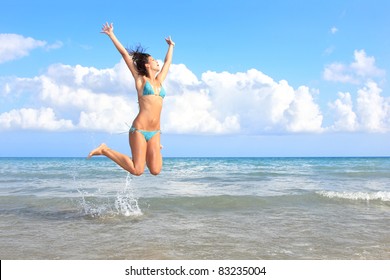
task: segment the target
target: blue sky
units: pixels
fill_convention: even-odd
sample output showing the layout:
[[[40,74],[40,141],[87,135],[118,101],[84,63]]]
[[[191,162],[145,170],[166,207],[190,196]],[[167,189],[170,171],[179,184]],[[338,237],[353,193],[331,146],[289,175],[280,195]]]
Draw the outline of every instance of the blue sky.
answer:
[[[164,102],[162,121],[164,156],[390,156],[390,92],[388,79],[390,60],[390,36],[389,1],[352,0],[348,1],[264,1],[260,0],[222,1],[213,0],[187,1],[42,1],[5,0],[0,13],[0,156],[83,156],[102,141],[120,151],[129,153],[126,131],[138,111],[134,83],[125,65],[107,37],[99,33],[103,22],[113,22],[116,34],[125,46],[133,46],[141,42],[156,59],[163,59],[167,48],[164,38],[170,34],[176,43],[173,64],[165,85],[168,95]]]

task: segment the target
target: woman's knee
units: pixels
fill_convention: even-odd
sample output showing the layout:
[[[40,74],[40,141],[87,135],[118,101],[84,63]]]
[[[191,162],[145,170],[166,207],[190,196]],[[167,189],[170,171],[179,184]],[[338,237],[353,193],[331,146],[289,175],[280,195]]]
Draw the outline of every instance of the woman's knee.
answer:
[[[134,172],[130,172],[131,174],[137,176],[141,176],[144,172],[145,171],[137,170],[132,171]]]
[[[140,176],[144,173],[145,167],[144,165],[135,165],[133,170],[129,170],[130,173],[136,176]]]
[[[162,168],[160,167],[156,167],[152,168],[149,168],[149,170],[151,174],[156,176],[160,174]]]

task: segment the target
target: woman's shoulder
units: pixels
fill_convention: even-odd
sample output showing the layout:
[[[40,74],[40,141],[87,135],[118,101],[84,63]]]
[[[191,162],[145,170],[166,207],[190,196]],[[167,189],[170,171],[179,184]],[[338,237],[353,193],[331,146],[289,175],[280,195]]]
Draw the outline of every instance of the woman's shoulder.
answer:
[[[147,82],[147,78],[143,76],[137,76],[139,77],[135,78],[135,85],[138,92],[142,94],[143,89],[145,85]]]

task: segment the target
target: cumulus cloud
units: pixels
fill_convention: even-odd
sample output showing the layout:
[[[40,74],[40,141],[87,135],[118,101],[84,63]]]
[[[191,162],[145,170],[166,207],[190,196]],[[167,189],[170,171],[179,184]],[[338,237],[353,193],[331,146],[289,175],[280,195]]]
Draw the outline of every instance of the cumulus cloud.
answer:
[[[381,97],[381,90],[376,83],[371,81],[366,83],[366,85],[362,88],[358,89],[356,101],[354,103],[350,93],[339,93],[339,98],[330,104],[330,108],[333,110],[335,118],[335,122],[330,128],[331,130],[338,131],[350,131],[373,132],[386,132],[390,131],[390,98]]]
[[[162,130],[167,133],[206,134],[225,134],[240,133],[244,134],[320,132],[327,131],[363,131],[378,132],[389,131],[390,123],[390,101],[381,95],[381,90],[375,82],[369,81],[358,90],[355,99],[351,93],[340,93],[337,99],[328,105],[334,116],[334,123],[324,128],[324,117],[317,100],[320,91],[304,86],[294,88],[285,80],[275,81],[271,77],[256,69],[235,73],[207,71],[199,78],[183,64],[173,64],[164,86],[168,94],[164,101],[164,108],[162,118]],[[43,75],[30,78],[10,77],[0,77],[0,104],[12,104],[7,107],[0,107],[0,130],[17,129],[60,130],[64,131],[71,130],[118,132],[126,131],[138,112],[137,94],[134,85],[134,81],[124,62],[122,61],[111,68],[100,69],[78,65],[73,66],[60,64],[51,65]],[[360,52],[355,54],[355,62],[348,66],[340,65],[354,71],[353,77],[382,74],[375,66],[373,59]],[[363,70],[362,65],[371,66],[368,70]]]
[[[68,85],[60,85],[51,80],[46,77],[41,77],[42,87],[39,96],[41,101],[59,110],[69,113],[73,112],[75,116],[73,118],[74,122],[79,129],[108,131],[112,132],[124,130],[124,126],[130,115],[135,116],[135,108],[131,106],[129,100],[124,96],[115,96],[104,93],[97,93],[92,91],[88,88],[82,87],[72,87]]]
[[[46,46],[47,43],[44,41],[34,39],[30,37],[25,37],[21,35],[15,34],[0,34],[0,63],[4,63],[4,62],[13,60],[21,58],[28,55],[33,49]]]
[[[344,93],[340,92],[337,99],[329,104],[329,106],[334,116],[334,123],[328,129],[335,131],[349,131],[372,132],[386,132],[390,131],[390,99],[386,98],[381,95],[382,90],[375,81],[375,79],[384,77],[386,72],[375,65],[375,58],[366,54],[364,50],[354,51],[354,61],[348,65],[340,63],[336,63],[326,66],[323,77],[327,80],[355,84],[359,86],[354,100],[353,95],[348,92]]]
[[[181,133],[237,133],[254,134],[268,132],[321,132],[322,117],[319,107],[315,102],[313,97],[314,93],[306,87],[301,87],[295,90],[285,81],[276,82],[270,77],[255,69],[237,73],[223,72],[219,73],[211,71],[205,72],[199,81],[188,69],[181,69],[182,80],[187,82],[179,82],[180,86],[170,88],[173,92],[174,96],[166,100],[167,116],[164,127],[169,131]],[[168,81],[168,85],[177,77],[173,70]],[[183,72],[188,74],[187,78],[183,77]]]
[[[73,124],[70,120],[58,119],[55,113],[52,108],[42,108],[38,109],[26,108],[16,109],[0,114],[0,128],[11,129],[17,128],[26,129],[33,129],[54,131],[57,130],[70,130],[74,128]]]
[[[333,81],[345,83],[350,83],[355,84],[359,83],[359,80],[350,69],[350,67],[341,63],[336,63],[331,64],[327,66],[326,67],[323,74],[324,79],[328,81]]]
[[[375,82],[368,82],[364,88],[358,90],[357,105],[357,113],[359,117],[359,122],[362,129],[374,132],[385,132],[389,131],[390,125],[390,98],[385,99],[385,98],[381,96],[381,90]]]
[[[287,125],[286,127],[288,131],[297,132],[319,132],[323,131],[322,126],[323,117],[319,107],[315,102],[312,94],[307,87],[301,86],[295,93],[295,97],[293,101],[289,106],[285,114],[287,121]]]
[[[353,109],[353,104],[351,94],[347,92],[345,93],[340,92],[338,95],[339,97],[335,102],[330,103],[330,107],[333,111],[335,120],[334,124],[329,128],[336,131],[355,131],[357,128],[357,116]]]
[[[169,132],[182,133],[205,133],[212,134],[231,133],[239,131],[240,127],[237,115],[219,117],[216,113],[216,109],[210,98],[205,91],[195,92],[187,91],[178,96],[174,96],[171,100],[167,100],[166,108],[168,112],[167,114],[166,112],[167,118],[163,125],[164,129]]]
[[[223,134],[238,133],[254,134],[265,132],[321,132],[322,116],[319,106],[315,102],[315,93],[307,87],[293,88],[285,81],[276,82],[270,77],[255,69],[237,73],[207,71],[199,79],[183,64],[171,65],[170,73],[164,85],[168,93],[164,106],[162,128],[167,133]],[[3,97],[16,96],[25,101],[21,108],[1,113],[0,118],[0,129],[16,128],[51,129],[65,130],[74,129],[118,132],[127,130],[125,123],[130,123],[137,113],[138,107],[134,82],[124,62],[122,61],[112,68],[100,69],[78,65],[74,66],[59,64],[51,65],[43,75],[31,78],[9,78],[2,81]],[[32,115],[31,122],[27,122],[27,112]],[[47,119],[47,126],[41,124]]]
[[[314,104],[313,94],[309,89],[304,87],[296,89],[292,87],[284,80],[277,82],[270,77],[255,69],[251,69],[246,72],[232,73],[225,72],[219,73],[209,71],[202,75],[202,82],[204,83],[206,92],[213,108],[212,113],[222,124],[228,120],[235,125],[239,119],[240,131],[248,134],[254,133],[282,131],[303,132],[309,131],[313,132],[317,132],[321,131],[321,123],[322,119],[319,107]],[[238,125],[233,128],[238,130]],[[309,110],[311,114],[306,114]]]
[[[364,83],[367,79],[371,79],[385,76],[385,71],[379,68],[375,64],[375,58],[371,56],[367,56],[366,52],[363,50],[354,50],[354,61],[348,65],[343,63],[336,62],[326,66],[323,73],[323,78],[328,81],[332,81],[345,83],[358,84]]]
[[[31,78],[13,78],[3,79],[3,98],[14,98],[17,94],[20,99],[25,101],[21,108],[0,114],[0,129],[25,129],[68,130],[72,129],[93,130],[112,132],[120,132],[127,130],[126,123],[136,116],[137,106],[134,96],[129,95],[129,91],[135,95],[135,90],[130,90],[131,80],[123,65],[117,65],[110,69],[99,69],[77,65],[73,67],[68,65],[57,64],[49,67],[45,74]],[[42,124],[47,120],[47,125]],[[30,122],[26,120],[30,117]],[[42,107],[46,109],[37,109]]]
[[[355,72],[357,76],[365,78],[371,78],[380,77],[384,76],[385,72],[385,71],[376,67],[375,62],[375,58],[372,56],[367,56],[367,55],[364,50],[360,50],[360,51],[355,50],[354,54],[355,60],[352,64],[351,62],[350,68]]]

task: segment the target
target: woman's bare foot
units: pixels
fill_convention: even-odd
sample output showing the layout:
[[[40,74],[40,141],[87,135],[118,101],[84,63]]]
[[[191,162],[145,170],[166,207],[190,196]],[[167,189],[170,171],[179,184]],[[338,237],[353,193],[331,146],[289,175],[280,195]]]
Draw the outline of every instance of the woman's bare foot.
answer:
[[[108,147],[105,143],[102,143],[100,146],[90,152],[87,158],[89,159],[90,158],[93,156],[99,155],[103,155],[103,151],[109,148]]]

